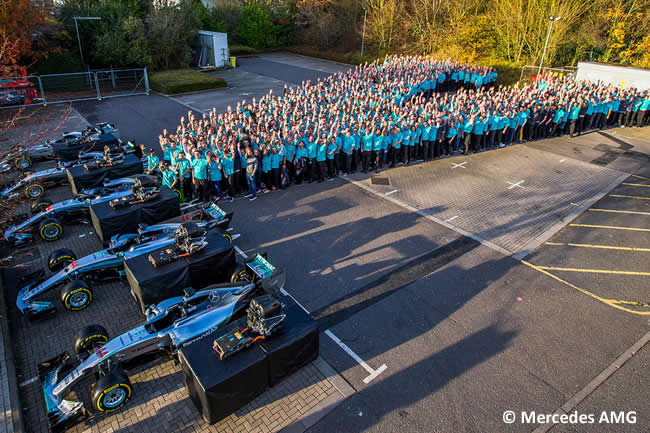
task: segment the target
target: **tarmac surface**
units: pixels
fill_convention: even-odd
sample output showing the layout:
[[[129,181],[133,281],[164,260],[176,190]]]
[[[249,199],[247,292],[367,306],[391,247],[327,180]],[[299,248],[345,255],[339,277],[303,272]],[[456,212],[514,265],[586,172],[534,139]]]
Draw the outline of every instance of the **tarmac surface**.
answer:
[[[272,262],[288,271],[288,290],[321,325],[321,355],[356,392],[310,428],[309,432],[528,432],[532,431],[573,432],[646,432],[650,421],[648,370],[650,359],[647,342],[650,329],[650,130],[615,129],[573,138],[556,138],[463,157],[456,157],[380,172],[391,182],[387,188],[373,184],[369,176],[356,175],[319,184],[306,184],[261,195],[256,202],[240,199],[220,205],[233,212],[242,252],[267,251]],[[241,67],[230,71],[233,88],[172,98],[153,95],[74,105],[90,121],[110,120],[118,124],[124,138],[131,136],[152,145],[163,128],[173,129],[189,106],[201,113],[215,106],[219,112],[240,99],[259,97],[272,87],[276,93],[288,85],[337,71],[340,65],[323,66],[323,62],[281,53],[239,60]],[[521,413],[552,414],[559,410],[595,415],[598,422],[602,411],[636,412],[627,422],[547,425],[522,420]],[[515,411],[515,423],[504,423],[504,411]]]

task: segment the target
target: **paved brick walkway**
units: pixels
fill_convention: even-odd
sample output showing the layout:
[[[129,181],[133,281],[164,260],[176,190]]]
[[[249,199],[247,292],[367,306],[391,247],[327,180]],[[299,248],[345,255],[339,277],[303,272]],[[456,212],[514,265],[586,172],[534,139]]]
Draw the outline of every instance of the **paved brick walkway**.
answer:
[[[369,178],[358,174],[351,177],[377,193],[398,200],[511,252],[518,252],[545,230],[564,218],[583,202],[591,198],[617,178],[621,176],[620,172],[525,146],[514,146],[509,148],[465,156],[459,156],[386,171],[379,176],[388,178],[390,185],[374,185]]]

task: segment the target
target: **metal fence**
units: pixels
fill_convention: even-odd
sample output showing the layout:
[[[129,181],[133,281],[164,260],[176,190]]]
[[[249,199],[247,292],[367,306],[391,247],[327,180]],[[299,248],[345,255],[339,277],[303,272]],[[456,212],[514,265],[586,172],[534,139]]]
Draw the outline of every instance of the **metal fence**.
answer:
[[[137,69],[115,69],[63,74],[54,74],[37,76],[13,77],[0,81],[0,108],[4,108],[31,105],[43,105],[88,100],[100,100],[107,98],[146,94],[150,91],[146,67]]]
[[[577,67],[569,66],[565,66],[561,67],[553,68],[549,67],[545,67],[541,68],[541,73],[543,74],[548,72],[552,72],[561,75],[565,75],[570,77],[575,78],[577,71]],[[531,80],[535,78],[540,72],[539,66],[526,65],[522,67],[520,81],[525,80]]]

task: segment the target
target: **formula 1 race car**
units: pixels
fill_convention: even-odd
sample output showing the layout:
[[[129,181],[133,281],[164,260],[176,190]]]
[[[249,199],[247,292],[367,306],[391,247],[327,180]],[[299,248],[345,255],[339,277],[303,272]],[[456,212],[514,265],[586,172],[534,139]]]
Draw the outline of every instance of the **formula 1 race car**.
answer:
[[[206,246],[206,234],[214,224],[213,222],[190,222],[178,224],[176,230],[163,232],[157,236],[144,238],[130,246],[123,245],[115,248],[108,248],[76,260],[73,252],[66,249],[55,250],[48,259],[48,266],[53,273],[49,278],[35,281],[22,288],[18,294],[16,304],[22,313],[33,317],[54,311],[54,305],[50,302],[36,300],[36,298],[49,291],[63,285],[60,294],[60,299],[66,309],[74,311],[84,310],[91,302],[94,295],[90,283],[121,279],[124,275],[124,262],[129,259],[165,247],[180,249],[187,255],[194,254]],[[226,237],[226,233],[215,227]]]
[[[149,200],[156,197],[160,189],[159,185],[144,186],[143,181],[138,177],[134,184],[125,187],[106,195],[99,195],[92,198],[78,197],[51,204],[47,202],[39,202],[35,205],[48,204],[45,210],[34,215],[21,223],[9,227],[4,234],[4,239],[12,246],[17,247],[33,240],[35,231],[44,241],[55,241],[61,238],[64,232],[63,222],[73,223],[88,219],[91,205],[125,197],[132,197]]]
[[[257,282],[231,285],[214,285],[198,292],[191,289],[185,289],[185,296],[171,298],[149,307],[145,313],[147,319],[145,323],[111,340],[103,327],[96,325],[84,327],[74,339],[74,349],[78,359],[75,363],[66,352],[38,366],[51,431],[61,431],[83,418],[86,412],[83,402],[65,398],[73,391],[73,386],[85,377],[95,374],[97,379],[91,388],[92,406],[101,412],[111,412],[124,406],[132,395],[133,389],[124,369],[136,365],[137,361],[146,356],[165,354],[175,357],[181,347],[223,326],[243,314],[254,298],[267,294],[279,297],[279,292],[284,286],[285,278],[284,273],[276,271],[269,277]]]
[[[60,154],[55,153],[54,145],[64,145],[79,147],[79,152],[69,152],[73,157],[62,158],[69,162],[95,150],[97,153],[96,146],[103,144],[99,137],[109,137],[113,138],[114,143],[109,145],[112,153],[117,153],[121,152],[127,154],[136,152],[136,145],[132,142],[123,143],[120,139],[119,132],[113,125],[106,123],[99,123],[96,127],[88,126],[86,131],[64,132],[62,138],[53,140],[48,140],[45,144],[33,145],[26,147],[17,147],[6,154],[0,162],[0,173],[9,171],[13,168],[20,170],[26,170],[32,167],[33,162],[52,159],[62,159]]]
[[[0,191],[0,198],[9,199],[19,196],[18,190],[23,189],[24,195],[28,198],[34,200],[38,199],[44,195],[46,188],[61,185],[68,181],[66,170],[71,167],[79,165],[83,165],[91,161],[98,161],[98,164],[106,164],[106,155],[102,153],[93,153],[80,154],[78,160],[71,162],[59,162],[56,167],[35,172],[25,171],[18,181]],[[125,152],[109,153],[110,164],[114,165],[118,165],[124,160]]]
[[[91,145],[100,140],[102,136],[110,134],[111,138],[120,139],[120,132],[114,125],[107,122],[100,122],[94,126],[88,125],[85,130],[79,131],[71,131],[63,132],[62,137],[58,139],[54,139],[46,141],[46,145],[65,144],[69,146],[74,146],[85,143]]]
[[[92,301],[93,293],[90,283],[122,278],[124,273],[123,267],[125,259],[173,244],[178,236],[180,227],[185,227],[181,235],[188,238],[182,242],[187,248],[205,238],[205,231],[212,229],[221,231],[223,237],[232,243],[239,235],[232,236],[225,231],[228,227],[233,214],[227,214],[214,204],[189,211],[183,215],[174,219],[179,221],[156,225],[142,226],[137,234],[115,235],[108,248],[78,259],[73,251],[66,249],[55,250],[48,258],[48,268],[53,274],[48,277],[32,275],[33,280],[19,291],[16,302],[17,306],[22,313],[32,317],[55,311],[52,302],[39,301],[35,298],[64,285],[59,296],[67,310],[76,311],[83,309]],[[248,272],[245,276],[240,275],[241,271],[239,267],[233,272],[232,281],[247,281],[260,277],[262,270],[257,268],[257,261],[251,261],[249,266],[245,268]]]

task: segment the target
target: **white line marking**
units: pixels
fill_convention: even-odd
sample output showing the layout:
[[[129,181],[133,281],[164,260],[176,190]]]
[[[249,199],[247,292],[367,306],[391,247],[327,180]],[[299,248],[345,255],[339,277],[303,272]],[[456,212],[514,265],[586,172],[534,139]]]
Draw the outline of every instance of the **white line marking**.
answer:
[[[460,163],[452,163],[452,169],[458,168],[459,167],[464,169],[467,167],[463,166],[468,162],[466,161],[464,161]]]
[[[79,238],[82,238],[86,236],[86,234],[81,234],[80,233]]]
[[[325,333],[358,363],[370,374],[362,381],[367,384],[379,375],[387,368],[385,364],[374,370],[366,363],[353,351],[329,330],[326,330]],[[311,313],[289,293],[283,288],[279,290],[285,295],[290,296],[307,314]],[[238,254],[244,259],[248,258],[247,254],[242,251],[238,246],[234,245],[232,246]]]
[[[280,292],[286,296],[287,296],[291,297],[294,301],[299,306],[308,314],[310,314],[310,312],[299,302],[289,293],[283,288],[279,290],[281,291]]]
[[[91,231],[87,233],[89,234],[90,235],[91,235],[95,232]]]
[[[580,205],[572,202],[570,204],[574,206],[578,206]]]
[[[377,370],[373,369],[364,361],[353,351],[334,334],[330,330],[326,330],[325,333],[327,335],[349,355],[363,368],[369,373],[369,376],[363,379],[363,382],[367,384],[375,378],[380,374],[387,368],[385,364],[382,364]]]
[[[19,387],[24,387],[36,382],[40,379],[38,378],[40,377],[36,376],[24,381],[19,384]]]
[[[386,197],[387,196],[396,192],[400,190],[396,189],[395,190],[385,193]]]
[[[237,239],[242,235],[239,234],[235,234],[231,236],[231,237],[233,241]]]
[[[567,159],[563,159],[558,162],[562,163],[566,161],[566,160]]]
[[[458,215],[454,216],[445,221],[446,222],[450,222],[456,219],[458,216],[456,216]]]
[[[508,189],[512,189],[516,187],[518,187],[524,189],[526,188],[520,185],[525,181],[523,180],[522,180],[516,183],[511,182],[507,181],[506,182],[511,185]]]
[[[229,227],[229,228],[225,230],[228,232],[235,230],[233,228],[233,227]]]

